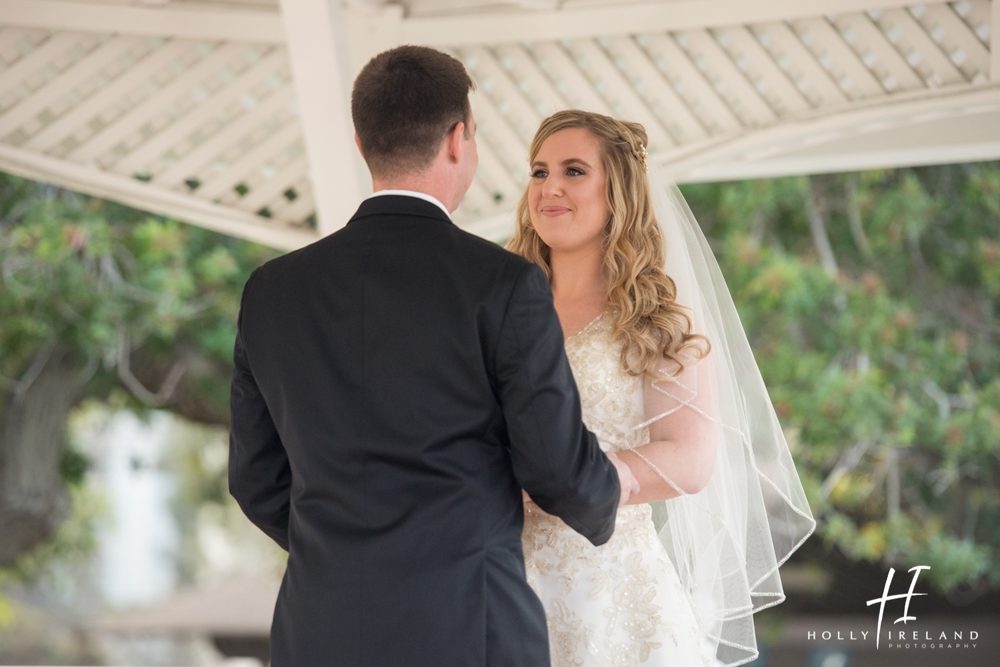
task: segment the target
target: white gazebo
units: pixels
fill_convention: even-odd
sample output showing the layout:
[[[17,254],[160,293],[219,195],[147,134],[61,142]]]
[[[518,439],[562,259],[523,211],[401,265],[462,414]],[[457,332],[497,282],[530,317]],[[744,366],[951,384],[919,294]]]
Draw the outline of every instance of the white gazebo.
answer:
[[[402,43],[428,44],[451,52],[465,63],[479,85],[473,102],[479,123],[480,171],[455,220],[484,238],[503,239],[512,229],[513,209],[526,180],[526,147],[541,117],[559,108],[581,107],[643,122],[650,132],[651,154],[681,181],[714,180],[1000,158],[1000,0],[672,0],[635,2],[602,0],[1,0],[0,5],[0,169],[117,201],[275,247],[292,249],[340,228],[369,188],[367,173],[356,154],[349,112],[349,89],[354,75],[371,55]]]

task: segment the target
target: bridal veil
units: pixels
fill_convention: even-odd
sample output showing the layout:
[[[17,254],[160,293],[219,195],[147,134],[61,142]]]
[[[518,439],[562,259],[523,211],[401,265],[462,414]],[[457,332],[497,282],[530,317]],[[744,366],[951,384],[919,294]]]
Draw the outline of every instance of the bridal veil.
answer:
[[[649,429],[654,441],[682,411],[688,411],[686,424],[701,420],[700,446],[713,448],[714,466],[706,484],[697,490],[685,489],[655,458],[655,447],[639,457],[680,494],[676,497],[653,503],[653,514],[661,540],[675,566],[707,642],[711,644],[720,665],[740,665],[755,659],[758,654],[753,614],[785,600],[778,569],[814,530],[815,524],[780,425],[728,289],[710,247],[678,189],[654,171],[650,173],[652,202],[665,244],[665,271],[677,286],[676,302],[687,307],[694,332],[706,336],[712,349],[703,359],[689,354],[679,374],[676,364],[665,363],[659,372],[664,378],[645,381],[645,420],[632,428]]]

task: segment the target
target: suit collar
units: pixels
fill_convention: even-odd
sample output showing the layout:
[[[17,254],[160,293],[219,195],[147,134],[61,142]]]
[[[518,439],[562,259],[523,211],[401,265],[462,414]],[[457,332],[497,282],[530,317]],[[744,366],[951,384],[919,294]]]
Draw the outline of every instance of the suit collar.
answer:
[[[374,217],[397,217],[401,216],[426,218],[451,223],[450,218],[435,204],[423,199],[407,195],[387,194],[369,198],[361,202],[360,206],[348,224],[360,219]]]
[[[450,217],[449,213],[445,205],[437,198],[432,195],[422,192],[403,189],[383,189],[372,194],[367,198],[389,195],[396,195],[409,196],[428,201],[436,205],[445,215]]]

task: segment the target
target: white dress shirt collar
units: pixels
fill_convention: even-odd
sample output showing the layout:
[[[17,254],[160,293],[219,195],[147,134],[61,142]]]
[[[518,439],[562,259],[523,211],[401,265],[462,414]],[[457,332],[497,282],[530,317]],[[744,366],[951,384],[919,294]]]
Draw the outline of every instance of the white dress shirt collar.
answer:
[[[442,210],[450,220],[450,215],[447,209],[443,203],[435,197],[426,193],[416,191],[400,189],[384,189],[374,193],[365,199],[368,199],[379,196],[392,195],[415,197],[429,202],[435,205]]]

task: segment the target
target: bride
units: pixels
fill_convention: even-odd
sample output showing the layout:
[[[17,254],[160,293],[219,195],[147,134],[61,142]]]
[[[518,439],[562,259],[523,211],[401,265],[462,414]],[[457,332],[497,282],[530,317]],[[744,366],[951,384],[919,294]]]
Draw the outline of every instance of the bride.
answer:
[[[812,532],[814,523],[770,401],[718,267],[682,198],[661,184],[651,189],[646,162],[646,133],[642,125],[570,109],[544,119],[530,147],[530,183],[519,205],[515,234],[508,247],[539,265],[548,274],[587,424],[607,451],[615,451],[639,480],[640,488],[619,511],[614,537],[597,548],[526,498],[523,543],[528,579],[546,609],[553,667],[740,665],[758,656],[752,614],[784,600],[777,569]]]

